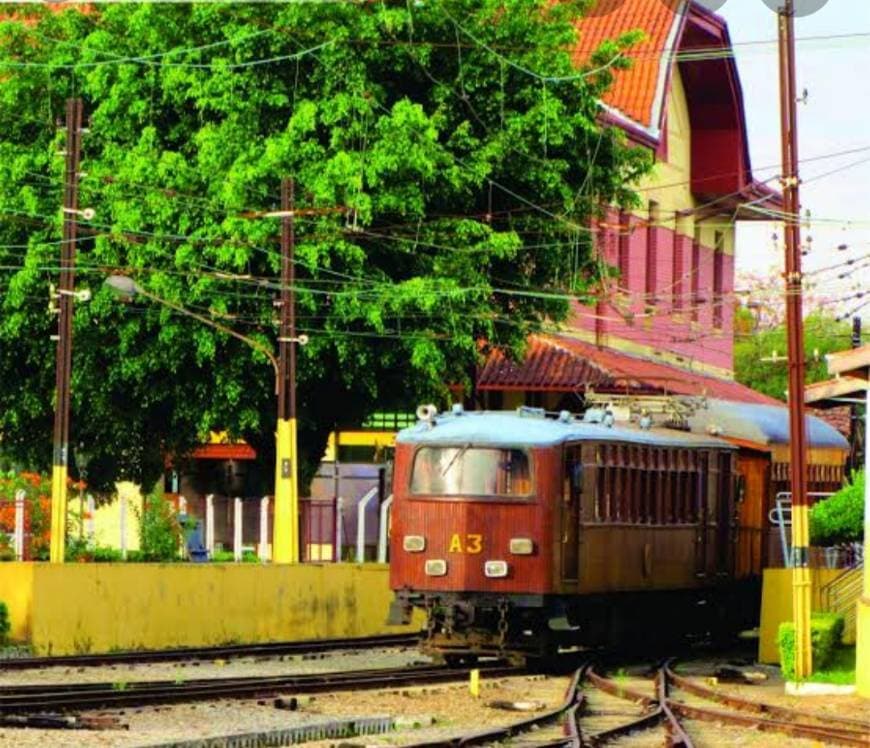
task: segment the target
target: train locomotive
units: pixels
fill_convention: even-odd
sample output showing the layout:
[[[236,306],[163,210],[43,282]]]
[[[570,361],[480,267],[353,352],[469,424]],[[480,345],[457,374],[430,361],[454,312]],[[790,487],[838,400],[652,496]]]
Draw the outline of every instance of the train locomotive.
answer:
[[[458,406],[445,415],[424,407],[420,423],[399,433],[396,442],[391,530],[391,623],[407,622],[416,608],[426,613],[425,649],[455,663],[486,655],[525,658],[550,655],[562,646],[621,644],[677,636],[686,631],[734,629],[758,619],[758,580],[734,575],[740,481],[736,465],[737,448],[723,439],[671,429],[613,422],[612,415],[588,412],[582,419],[565,412],[553,418],[538,409],[522,408],[514,412],[464,411]]]

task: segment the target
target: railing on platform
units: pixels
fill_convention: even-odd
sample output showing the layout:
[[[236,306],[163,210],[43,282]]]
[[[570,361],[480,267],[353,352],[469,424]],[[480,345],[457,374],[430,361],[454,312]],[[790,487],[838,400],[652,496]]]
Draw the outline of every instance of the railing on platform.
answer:
[[[782,553],[783,563],[788,568],[793,568],[793,560],[790,542],[790,534],[787,530],[792,525],[792,494],[788,491],[783,491],[776,494],[774,507],[770,511],[768,516],[770,523],[778,528]],[[826,498],[834,494],[827,492],[811,492],[806,495],[810,499]]]
[[[857,603],[862,594],[863,586],[863,564],[845,571],[820,589],[821,606],[824,611],[836,613],[842,615],[844,619],[844,627],[843,640],[849,642],[854,642],[856,634],[857,614]]]

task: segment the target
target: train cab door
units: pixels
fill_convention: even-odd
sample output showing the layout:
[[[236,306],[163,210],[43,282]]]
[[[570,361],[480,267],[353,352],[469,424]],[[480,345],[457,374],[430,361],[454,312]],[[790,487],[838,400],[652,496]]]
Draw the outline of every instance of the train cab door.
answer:
[[[566,447],[564,453],[560,526],[561,534],[560,552],[561,556],[561,577],[564,582],[576,582],[579,578],[581,497],[583,482],[583,465],[580,445]]]

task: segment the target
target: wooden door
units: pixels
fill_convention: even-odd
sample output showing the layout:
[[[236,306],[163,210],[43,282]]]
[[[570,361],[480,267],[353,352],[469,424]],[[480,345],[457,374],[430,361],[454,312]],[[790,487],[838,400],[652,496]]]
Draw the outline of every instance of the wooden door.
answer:
[[[741,449],[737,460],[737,472],[741,479],[737,499],[737,519],[738,523],[735,574],[737,578],[760,575],[764,564],[764,537],[767,524],[766,515],[769,509],[769,477],[770,459],[769,454]]]

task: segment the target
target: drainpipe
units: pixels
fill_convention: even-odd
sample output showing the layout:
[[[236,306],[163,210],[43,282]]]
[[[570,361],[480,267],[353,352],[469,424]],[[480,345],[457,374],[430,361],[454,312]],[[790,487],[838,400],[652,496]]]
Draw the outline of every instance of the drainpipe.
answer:
[[[379,487],[375,486],[368,491],[357,504],[357,527],[356,550],[356,559],[357,563],[363,563],[365,560],[365,541],[366,509],[371,500],[379,494]]]
[[[393,494],[390,494],[380,507],[379,537],[378,548],[378,563],[387,563],[388,524],[390,516],[391,506],[393,502]]]

